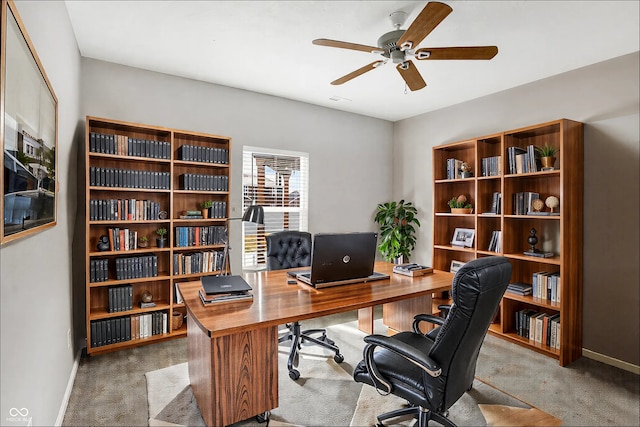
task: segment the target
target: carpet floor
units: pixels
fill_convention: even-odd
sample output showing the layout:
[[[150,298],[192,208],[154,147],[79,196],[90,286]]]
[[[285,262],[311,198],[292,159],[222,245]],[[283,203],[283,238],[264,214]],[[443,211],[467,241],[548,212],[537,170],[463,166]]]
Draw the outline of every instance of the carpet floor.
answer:
[[[374,388],[357,383],[352,378],[353,366],[361,359],[364,333],[358,330],[355,322],[328,326],[328,335],[337,343],[345,357],[345,362],[338,364],[333,360],[332,353],[315,346],[305,346],[301,355],[299,367],[301,378],[296,381],[291,380],[285,367],[289,347],[282,345],[279,352],[279,406],[270,412],[270,426],[302,425],[307,426],[357,426],[374,425],[378,414],[402,407],[405,401],[393,396],[381,396]],[[471,391],[465,394],[450,410],[450,419],[459,426],[508,425],[540,425],[549,426],[562,424],[560,420],[480,380],[476,380]],[[150,426],[205,426],[190,387],[186,362],[146,373]],[[236,424],[237,427],[260,425],[254,418]],[[412,425],[414,420],[410,419],[401,420],[401,425]],[[398,420],[390,420],[397,424]]]
[[[640,383],[638,375],[588,358],[583,357],[566,367],[559,366],[557,360],[489,335],[485,340],[479,356],[476,374],[477,378],[550,414],[561,419],[566,426],[640,426]],[[187,362],[186,337],[91,357],[81,357],[61,426],[146,426],[149,420],[146,373]],[[303,327],[326,327],[357,320],[357,312],[349,312],[304,321]],[[362,357],[360,352],[351,359],[347,357],[340,367],[349,372]],[[309,365],[302,359],[299,369],[301,373],[300,383],[309,373]],[[376,319],[381,318],[381,311],[377,306]],[[282,363],[279,370],[286,373],[286,365]],[[384,334],[386,329],[376,329],[376,333]]]

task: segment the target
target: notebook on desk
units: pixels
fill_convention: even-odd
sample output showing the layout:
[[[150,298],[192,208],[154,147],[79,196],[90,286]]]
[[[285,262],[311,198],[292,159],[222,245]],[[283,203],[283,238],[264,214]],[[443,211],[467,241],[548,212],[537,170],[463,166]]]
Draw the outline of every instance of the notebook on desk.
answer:
[[[228,275],[226,276],[205,276],[201,278],[202,286],[207,295],[226,294],[245,294],[253,288],[240,276],[236,275]]]
[[[312,256],[311,269],[307,271],[298,271],[289,273],[295,278],[318,289],[326,287],[377,280],[387,279],[390,275],[374,272],[374,268],[377,238],[377,234],[373,232],[364,232],[360,233],[324,233],[315,235],[312,250]]]

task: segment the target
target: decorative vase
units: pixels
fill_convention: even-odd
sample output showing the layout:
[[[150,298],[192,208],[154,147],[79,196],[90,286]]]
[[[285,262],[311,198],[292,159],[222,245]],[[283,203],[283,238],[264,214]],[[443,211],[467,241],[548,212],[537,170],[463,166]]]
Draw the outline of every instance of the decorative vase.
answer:
[[[172,326],[173,330],[176,330],[180,328],[183,324],[183,314],[179,311],[174,311],[172,314]]]
[[[394,258],[393,262],[395,265],[399,265],[404,264],[404,255],[399,255],[398,257]]]
[[[474,208],[451,208],[451,213],[454,214],[471,214],[473,209]]]
[[[556,159],[555,157],[541,157],[540,159],[542,166],[543,170],[553,170]]]

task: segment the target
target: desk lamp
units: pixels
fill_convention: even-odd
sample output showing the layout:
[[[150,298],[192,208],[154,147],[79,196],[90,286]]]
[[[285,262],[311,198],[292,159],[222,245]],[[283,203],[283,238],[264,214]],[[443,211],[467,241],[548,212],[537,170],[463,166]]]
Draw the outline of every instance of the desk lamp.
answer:
[[[222,267],[219,276],[223,276],[230,275],[231,273],[229,254],[230,248],[229,242],[228,227],[229,221],[236,220],[241,220],[244,222],[249,222],[264,225],[264,209],[262,206],[258,205],[254,203],[247,208],[242,217],[232,218],[228,218],[225,223],[225,229],[224,234],[225,244],[222,261]]]

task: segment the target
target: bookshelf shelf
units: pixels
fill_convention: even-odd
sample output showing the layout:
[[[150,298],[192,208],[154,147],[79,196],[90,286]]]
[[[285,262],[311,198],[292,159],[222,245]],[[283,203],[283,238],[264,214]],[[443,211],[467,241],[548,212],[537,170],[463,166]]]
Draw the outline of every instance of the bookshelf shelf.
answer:
[[[442,270],[449,270],[453,262],[464,263],[481,256],[502,255],[509,259],[513,267],[512,282],[532,284],[534,273],[543,273],[544,286],[556,286],[557,277],[562,278],[554,296],[558,294],[561,302],[506,293],[501,303],[497,323],[492,324],[489,330],[492,334],[557,359],[562,367],[582,356],[582,305],[583,179],[582,166],[584,153],[582,123],[564,119],[549,122],[469,140],[433,147],[434,190],[433,195],[433,230],[434,234],[433,267]],[[528,316],[560,320],[556,330],[560,332],[559,349],[518,334],[516,316],[526,311]],[[559,149],[553,170],[542,171],[534,156],[534,146],[550,145]],[[560,206],[555,210],[559,215],[540,215],[528,214],[532,200],[538,198],[544,201],[551,195],[560,199]],[[473,214],[457,215],[448,213],[447,201],[463,193],[474,208]],[[476,231],[472,248],[453,247],[449,244],[456,228],[468,228]],[[451,165],[467,163],[476,176],[469,178],[448,179]],[[524,255],[530,248],[528,241],[532,228],[536,230],[537,250],[554,254],[548,258]],[[494,234],[500,236],[501,245],[496,251],[490,250],[490,241]],[[549,210],[545,204],[543,211]]]
[[[185,336],[187,329],[186,324],[174,331],[172,313],[177,311],[186,315],[184,304],[177,302],[175,283],[220,273],[216,268],[224,246],[219,232],[228,217],[231,138],[227,137],[88,116],[86,120],[85,173],[85,261],[87,355],[98,354]],[[203,201],[217,202],[216,218],[202,219],[179,219],[186,211],[199,210]],[[140,302],[145,291],[151,293],[156,306],[141,309]],[[167,230],[165,247],[156,247],[156,231],[159,227]],[[104,235],[108,239],[110,248],[104,252],[97,249]],[[110,304],[128,304],[129,309],[109,312]],[[140,249],[138,240],[142,236],[148,237],[148,246]],[[202,244],[214,242],[212,227],[218,227],[215,244]],[[177,274],[185,268],[188,262],[190,274]],[[140,337],[144,327],[148,327],[147,337]],[[146,316],[145,325],[140,324],[140,316]],[[194,246],[177,246],[176,243],[189,244]],[[116,290],[126,289],[122,295]],[[195,238],[201,238],[196,247]],[[209,265],[204,265],[204,255]],[[122,250],[113,250],[114,245]]]

